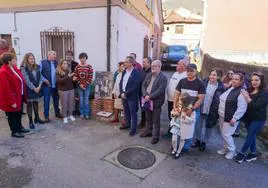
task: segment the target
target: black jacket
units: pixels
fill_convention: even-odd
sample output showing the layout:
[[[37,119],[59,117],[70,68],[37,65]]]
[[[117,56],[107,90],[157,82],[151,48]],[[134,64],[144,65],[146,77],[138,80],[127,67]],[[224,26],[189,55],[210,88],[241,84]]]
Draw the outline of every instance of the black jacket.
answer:
[[[252,100],[248,105],[247,111],[244,116],[244,121],[248,122],[251,121],[265,121],[266,119],[267,110],[268,100],[268,92],[264,90],[262,90],[257,93],[257,94],[250,95],[250,96]]]
[[[218,87],[215,92],[213,96],[213,99],[210,108],[208,116],[207,115],[206,127],[211,128],[215,126],[219,117],[218,112],[219,105],[220,101],[220,96],[225,90],[223,82],[219,81],[218,83]],[[205,88],[207,88],[208,82],[210,80],[206,79],[205,78],[204,83]]]

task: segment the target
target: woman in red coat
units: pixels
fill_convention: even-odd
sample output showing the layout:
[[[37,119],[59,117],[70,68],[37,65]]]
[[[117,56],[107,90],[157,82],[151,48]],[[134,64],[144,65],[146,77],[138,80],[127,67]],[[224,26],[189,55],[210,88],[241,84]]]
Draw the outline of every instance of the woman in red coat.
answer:
[[[26,87],[24,80],[20,71],[16,66],[17,62],[16,56],[9,53],[7,53],[2,56],[2,61],[3,65],[0,70],[0,109],[6,112],[8,117],[8,121],[11,131],[11,136],[14,137],[20,138],[24,137],[23,133],[29,132],[29,130],[23,128],[21,123],[22,113],[22,108],[23,101],[26,101]]]

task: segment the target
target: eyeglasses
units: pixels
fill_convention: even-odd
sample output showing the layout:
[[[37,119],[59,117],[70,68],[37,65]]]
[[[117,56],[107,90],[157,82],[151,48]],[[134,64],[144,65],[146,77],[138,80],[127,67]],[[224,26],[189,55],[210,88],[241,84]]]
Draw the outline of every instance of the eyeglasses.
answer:
[[[191,69],[187,69],[187,72],[193,72],[195,71]]]
[[[263,73],[259,72],[253,72],[251,75],[251,76],[256,75],[260,77],[263,76]]]

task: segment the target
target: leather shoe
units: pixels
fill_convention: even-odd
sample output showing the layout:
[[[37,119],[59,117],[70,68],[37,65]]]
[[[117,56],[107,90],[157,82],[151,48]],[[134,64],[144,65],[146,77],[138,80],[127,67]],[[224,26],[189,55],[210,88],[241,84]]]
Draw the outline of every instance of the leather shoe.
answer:
[[[114,119],[114,120],[109,121],[109,123],[119,123],[119,120],[118,119]]]
[[[201,142],[199,149],[201,151],[205,151],[206,147],[206,143],[205,142]]]
[[[191,148],[196,148],[200,147],[201,142],[199,142],[201,141],[197,139],[191,146]]]
[[[42,120],[38,117],[34,119],[34,123],[44,124],[45,122],[46,121]]]
[[[30,123],[29,126],[30,129],[35,129],[35,125],[32,123]]]
[[[45,118],[45,121],[43,122],[48,123],[50,122],[50,119],[49,118]]]
[[[239,137],[240,135],[240,133],[236,133],[236,132],[231,136],[234,137]]]
[[[60,118],[60,119],[64,117],[60,114],[59,114],[54,115],[58,118]]]
[[[31,131],[29,129],[25,129],[23,126],[21,129],[22,134],[23,133],[29,133]]]
[[[130,135],[131,137],[135,136],[136,132],[134,131],[130,131],[129,133],[129,137]]]
[[[139,126],[138,124],[138,129],[141,129],[145,127],[146,125],[146,123],[144,122],[140,122]]]
[[[140,134],[140,137],[152,137],[152,133],[148,132],[142,132],[144,133]]]
[[[151,144],[155,144],[159,142],[159,139],[157,138],[153,138],[151,142]]]
[[[24,135],[21,133],[17,133],[19,132],[15,133],[12,133],[11,136],[17,138],[24,138]]]
[[[120,126],[119,128],[120,130],[129,129],[131,127],[127,126]]]

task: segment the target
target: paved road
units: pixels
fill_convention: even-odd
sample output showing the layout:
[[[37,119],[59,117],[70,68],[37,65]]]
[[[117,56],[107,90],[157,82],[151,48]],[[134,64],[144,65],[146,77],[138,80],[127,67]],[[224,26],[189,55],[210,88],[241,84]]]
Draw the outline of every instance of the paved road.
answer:
[[[219,188],[254,187],[263,188],[268,187],[268,162],[263,160],[252,163],[237,164],[233,161],[229,161],[216,154],[216,150],[221,147],[221,140],[217,129],[214,130],[212,138],[208,144],[208,150],[204,153],[194,150],[182,156],[179,160],[175,160],[169,157],[170,141],[162,139],[159,144],[152,146],[149,138],[140,138],[137,136],[130,138],[127,131],[120,131],[117,126],[111,126],[105,123],[92,120],[88,121],[77,119],[77,121],[67,126],[62,124],[59,120],[53,119],[52,123],[41,126],[40,124],[36,131],[22,139],[11,138],[6,119],[2,116],[0,119],[0,188],[10,187],[14,188],[18,187],[41,188],[72,188],[92,188],[123,188],[127,187],[161,188],[197,187],[201,188],[214,187]],[[122,169],[121,169],[102,159],[107,155],[120,147],[130,145],[139,145],[147,147],[167,155],[167,156],[151,174],[144,179],[141,179]],[[167,122],[163,120],[162,127],[162,132],[166,131]],[[239,149],[241,147],[242,139],[235,139]],[[25,126],[27,123],[27,117],[23,117],[23,122]]]

